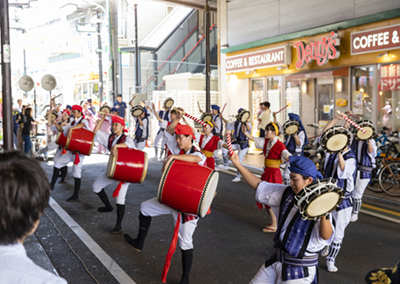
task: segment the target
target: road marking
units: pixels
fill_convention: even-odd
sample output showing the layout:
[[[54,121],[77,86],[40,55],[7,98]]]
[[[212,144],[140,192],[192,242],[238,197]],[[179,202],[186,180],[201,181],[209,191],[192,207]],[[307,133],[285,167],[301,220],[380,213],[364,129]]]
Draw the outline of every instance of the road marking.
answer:
[[[400,225],[400,220],[393,218],[377,213],[369,211],[370,210],[361,209],[360,212],[365,214],[369,215],[382,219],[396,223],[399,223]]]
[[[382,212],[397,216],[399,216],[400,218],[400,213],[386,209],[381,208],[366,204],[362,204],[362,206],[367,208]]]
[[[71,218],[71,217],[54,199],[50,197],[49,203],[51,207],[70,228],[99,260],[105,267],[115,278],[119,283],[136,284],[122,269],[93,239],[89,236],[83,228],[79,226],[77,222]]]

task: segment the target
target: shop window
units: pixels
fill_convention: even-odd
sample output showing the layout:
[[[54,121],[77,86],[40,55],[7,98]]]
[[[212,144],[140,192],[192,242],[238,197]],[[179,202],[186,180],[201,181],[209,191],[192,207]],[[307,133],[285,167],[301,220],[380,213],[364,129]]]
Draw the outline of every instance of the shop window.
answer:
[[[366,67],[359,67],[353,68],[353,85],[352,110],[353,114],[359,116],[364,120],[368,120],[373,121],[372,115],[373,107],[373,72],[373,68],[371,65]]]
[[[250,110],[252,114],[252,134],[255,138],[259,136],[259,131],[258,126],[259,124],[257,118],[260,113],[260,108],[259,106],[262,101],[263,103],[265,99],[264,92],[264,79],[255,79],[251,80],[251,107],[252,109]]]
[[[293,81],[288,81],[286,82],[285,97],[286,101],[285,102],[288,107],[285,110],[285,122],[288,118],[288,113],[295,113],[301,116],[300,109],[300,104],[301,94],[306,94],[309,90],[308,82],[305,79],[304,81],[300,80],[291,80]]]
[[[267,100],[270,104],[271,113],[273,112],[277,112],[281,107],[280,102],[281,104],[281,77],[269,77],[271,78],[267,78]],[[281,124],[281,122],[279,118],[280,116],[277,117],[279,123]],[[272,115],[271,117],[271,121],[273,119]]]
[[[377,115],[378,127],[378,131],[382,129],[382,127],[386,126],[392,131],[396,130],[400,131],[400,64],[391,64],[389,65],[383,65],[379,66],[379,77],[378,94],[377,106],[378,110]]]

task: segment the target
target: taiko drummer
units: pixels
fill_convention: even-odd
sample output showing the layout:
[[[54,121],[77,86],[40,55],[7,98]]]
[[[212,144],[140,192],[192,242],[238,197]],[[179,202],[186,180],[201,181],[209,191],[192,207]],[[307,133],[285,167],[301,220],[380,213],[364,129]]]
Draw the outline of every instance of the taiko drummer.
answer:
[[[330,243],[333,237],[333,228],[331,223],[325,215],[317,220],[304,220],[299,213],[299,208],[295,205],[294,198],[305,187],[309,185],[317,179],[322,179],[322,175],[317,170],[312,161],[307,158],[300,156],[292,156],[289,158],[290,166],[290,186],[280,184],[265,182],[255,176],[240,163],[237,154],[233,154],[232,161],[249,185],[256,190],[256,200],[261,203],[270,205],[274,210],[277,217],[278,215],[278,228],[274,238],[274,246],[276,250],[268,260],[262,266],[250,283],[252,284],[283,283],[290,280],[290,283],[317,283],[318,252],[326,245]]]
[[[95,141],[103,145],[110,151],[110,154],[115,156],[117,153],[117,148],[134,148],[134,142],[130,136],[124,134],[125,123],[123,118],[118,116],[112,116],[112,134],[100,131],[101,126],[107,117],[104,114],[94,130],[95,136]],[[130,183],[120,183],[113,193],[113,197],[116,197],[117,215],[117,221],[115,226],[111,233],[119,233],[122,229],[121,225],[125,211],[125,199]],[[97,208],[99,212],[108,212],[113,211],[113,209],[104,188],[115,181],[115,180],[108,178],[107,174],[105,172],[97,178],[93,184],[93,191],[98,195],[105,206]]]
[[[183,115],[179,113],[174,121],[171,122],[166,131],[166,143],[172,154],[168,159],[165,165],[166,168],[173,159],[178,160],[196,163],[203,166],[207,158],[193,145],[194,134],[190,126],[184,125],[178,123]],[[140,208],[139,223],[139,232],[136,239],[131,238],[128,234],[124,234],[125,240],[133,247],[140,251],[143,249],[145,239],[150,226],[152,217],[168,214],[172,214],[176,223],[180,212],[166,205],[159,202],[156,197],[142,203]],[[193,235],[197,225],[198,220],[198,216],[186,213],[182,213],[183,217],[181,221],[178,234],[179,244],[182,254],[182,262],[183,272],[180,284],[185,284],[189,283],[189,275],[192,264],[193,254]]]
[[[336,139],[335,131],[337,131],[340,140],[347,139],[344,143],[344,149],[338,151],[334,151],[338,149],[324,149],[335,153],[326,152],[325,167],[325,178],[331,177],[337,180],[337,186],[343,189],[344,194],[344,198],[338,208],[331,213],[335,224],[335,232],[333,241],[330,246],[325,248],[322,252],[322,256],[327,256],[327,270],[330,272],[336,272],[339,270],[335,265],[336,258],[340,250],[346,228],[350,221],[353,208],[352,203],[352,192],[354,189],[354,184],[357,167],[356,158],[354,154],[348,146],[350,142],[350,134],[346,128],[342,127],[333,127],[339,120],[343,118],[341,115],[337,115],[334,119],[327,124],[323,130],[321,138],[321,142],[322,142],[325,132],[332,131],[334,139]]]
[[[56,160],[54,164],[53,175],[51,183],[51,189],[54,189],[55,184],[58,177],[61,169],[66,166],[71,162],[74,162],[73,166],[74,186],[74,192],[72,196],[66,200],[69,201],[78,199],[78,194],[80,189],[81,183],[81,174],[84,155],[77,153],[73,153],[69,151]],[[74,120],[68,123],[66,126],[62,127],[56,123],[55,125],[58,131],[63,133],[66,137],[70,138],[74,129],[78,129],[83,128],[87,130],[90,130],[88,121],[84,117],[82,114],[82,107],[78,105],[72,105],[72,113]]]

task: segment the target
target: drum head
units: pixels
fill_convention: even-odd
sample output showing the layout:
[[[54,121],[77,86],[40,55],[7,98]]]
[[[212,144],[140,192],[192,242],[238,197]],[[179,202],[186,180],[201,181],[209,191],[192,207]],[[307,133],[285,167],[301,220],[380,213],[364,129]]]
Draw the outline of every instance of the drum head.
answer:
[[[345,134],[336,134],[328,139],[326,143],[326,147],[329,151],[334,152],[338,152],[344,149],[348,144],[348,136]]]
[[[364,130],[365,128],[366,133],[365,133],[360,130],[357,131],[356,137],[360,140],[367,140],[371,138],[374,132],[374,130],[370,127],[363,127]]]
[[[174,102],[174,101],[173,99],[169,97],[170,98],[166,98],[164,102],[164,107],[167,108],[171,108],[173,106]]]
[[[114,175],[116,166],[117,159],[114,155],[110,154],[109,156],[109,160],[108,162],[106,174],[108,178],[112,179]]]
[[[219,173],[215,171],[213,171],[209,177],[207,183],[207,185],[200,200],[198,210],[198,214],[197,214],[200,218],[205,217],[211,205],[216,192],[217,187],[219,178]]]
[[[201,119],[203,122],[210,121],[211,121],[213,117],[212,118],[212,114],[208,113],[203,113],[201,117]]]
[[[291,135],[295,134],[298,130],[299,129],[297,125],[292,125],[288,126],[285,130],[285,134],[290,135]]]
[[[143,111],[144,112],[142,107],[141,106],[137,106],[135,107],[131,110],[131,112],[132,116],[137,117],[141,115],[142,115]]]
[[[304,208],[304,212],[308,219],[313,219],[321,217],[334,210],[339,202],[341,198],[341,196],[338,192],[334,191],[329,191],[324,193],[319,196],[315,197],[315,199],[311,200],[309,204]]]
[[[247,122],[247,121],[250,117],[250,112],[246,110],[242,110],[242,111],[243,112],[239,113],[238,118],[239,121],[243,123]]]
[[[109,106],[104,106],[100,108],[101,113],[102,112],[106,112],[105,113],[109,114],[111,109],[110,108]]]

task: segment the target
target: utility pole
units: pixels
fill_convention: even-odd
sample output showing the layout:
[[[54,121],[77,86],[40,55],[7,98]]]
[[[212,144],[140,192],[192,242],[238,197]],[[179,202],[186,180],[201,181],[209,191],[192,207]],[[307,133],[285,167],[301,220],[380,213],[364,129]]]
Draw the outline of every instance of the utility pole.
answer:
[[[97,11],[97,16],[98,20],[97,25],[98,45],[98,49],[97,50],[98,54],[99,68],[99,85],[100,103],[104,102],[103,101],[103,70],[102,65],[103,67],[102,56],[102,51],[101,32],[101,11]]]
[[[11,78],[11,57],[10,50],[9,9],[8,0],[0,0],[0,12],[1,16],[0,20],[1,40],[1,66],[2,84],[3,106],[3,132],[4,136],[3,139],[4,149],[9,150],[13,149],[13,131],[12,108]]]
[[[113,89],[113,101],[115,101],[116,97],[119,93],[118,89],[119,71],[118,38],[118,20],[117,15],[118,5],[117,0],[109,0],[110,2],[110,33],[112,49],[110,51],[112,62],[112,67]],[[122,94],[122,89],[121,92]]]
[[[210,17],[209,0],[206,0],[205,11],[205,19],[206,29],[205,33],[206,37],[205,43],[206,41],[206,58],[205,62],[206,68],[205,73],[205,77],[206,83],[205,81],[206,87],[206,112],[211,112],[210,95]]]
[[[140,85],[139,78],[140,67],[139,64],[140,64],[139,60],[140,52],[138,48],[138,33],[137,8],[137,4],[134,4],[135,23],[135,82],[136,89],[135,87],[135,93],[139,93],[140,89]]]

